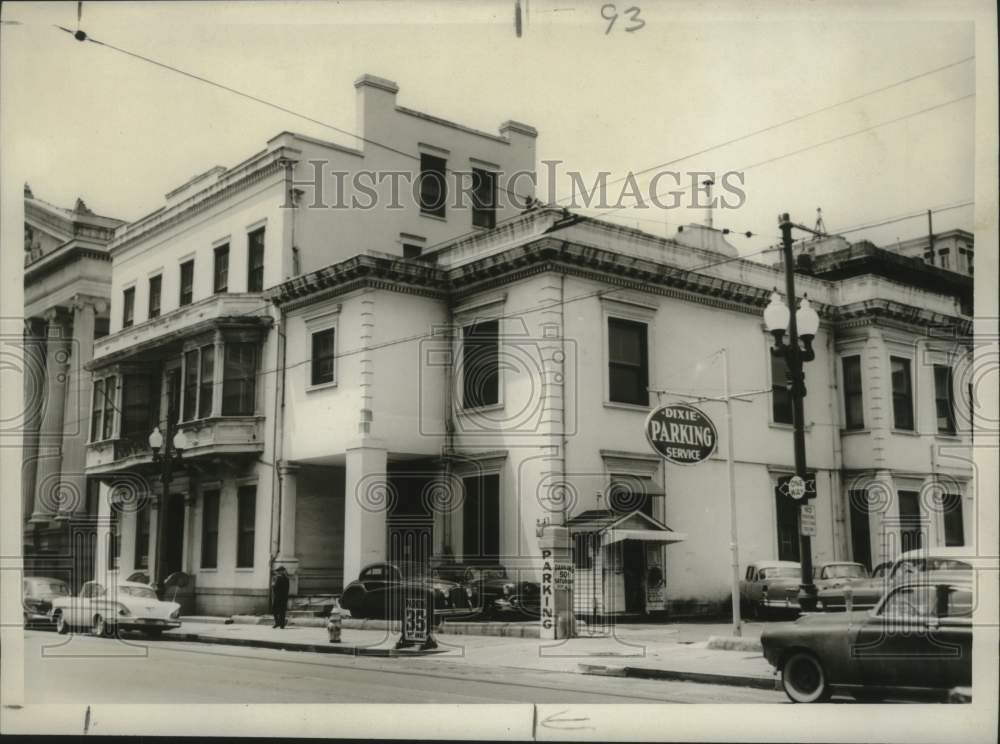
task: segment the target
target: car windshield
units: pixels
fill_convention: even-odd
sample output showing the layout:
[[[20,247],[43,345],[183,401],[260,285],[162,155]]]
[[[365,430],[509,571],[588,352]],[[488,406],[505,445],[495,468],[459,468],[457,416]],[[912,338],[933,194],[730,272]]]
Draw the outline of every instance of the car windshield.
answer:
[[[28,594],[35,596],[66,596],[70,594],[68,586],[64,582],[41,580],[30,580],[28,583]]]
[[[823,573],[825,578],[867,578],[867,572],[864,566],[847,564],[848,565],[841,565],[827,566]]]
[[[969,563],[956,559],[936,557],[928,557],[926,558],[914,558],[901,561],[894,567],[892,575],[894,580],[907,575],[933,571],[971,571],[972,567]]]
[[[151,588],[135,586],[123,586],[118,586],[118,593],[140,598],[157,600],[157,595]]]
[[[800,569],[793,567],[772,567],[770,568],[762,569],[760,572],[760,579],[793,578],[800,576]]]

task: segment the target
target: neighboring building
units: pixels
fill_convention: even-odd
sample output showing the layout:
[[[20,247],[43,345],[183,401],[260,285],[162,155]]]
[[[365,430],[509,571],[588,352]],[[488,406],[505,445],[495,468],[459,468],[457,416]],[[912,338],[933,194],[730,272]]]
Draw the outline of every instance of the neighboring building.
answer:
[[[90,400],[90,375],[83,369],[92,357],[95,340],[107,334],[111,268],[107,245],[121,221],[95,214],[79,198],[73,210],[57,207],[37,198],[26,184],[24,189],[25,311],[24,359],[25,409],[23,440],[22,495],[26,573],[56,572],[75,585],[90,577],[92,553],[89,540],[71,541],[72,530],[97,517],[96,485],[84,476],[84,459]]]
[[[930,236],[924,236],[904,241],[898,242],[894,248],[887,246],[885,247],[901,255],[921,258],[927,263],[951,271],[971,276],[974,274],[974,235],[963,229],[954,229]]]
[[[299,592],[338,590],[344,582],[340,544],[344,535],[323,523],[330,504],[302,498],[303,509],[314,509],[299,525],[325,548],[321,555],[296,558],[292,536],[278,533],[279,514],[295,508],[295,471],[283,449],[279,418],[288,401],[277,371],[300,350],[284,348],[285,322],[265,293],[269,288],[371,249],[410,259],[446,240],[488,229],[519,212],[520,205],[498,197],[498,174],[533,173],[535,129],[508,120],[494,136],[396,105],[396,84],[365,75],[356,82],[358,125],[364,144],[358,150],[285,131],[268,142],[266,149],[233,168],[214,168],[167,194],[164,207],[118,230],[112,243],[111,332],[95,349],[91,424],[86,473],[102,481],[102,515],[112,523],[107,550],[97,551],[97,572],[146,571],[158,583],[180,570],[193,576],[188,602],[200,613],[259,611],[267,607],[270,568],[275,561],[289,567]],[[360,172],[421,174],[417,198],[391,195],[392,181],[380,182],[376,208],[346,207],[352,196],[368,200],[361,186],[343,191]],[[154,457],[148,437],[157,428],[169,447],[175,428],[185,444],[180,461],[167,473],[170,458]],[[476,201],[457,205],[448,175],[458,171],[474,174]],[[350,393],[363,420],[370,405],[363,393]],[[317,354],[326,354],[330,341],[317,340]],[[520,178],[520,189],[530,189],[531,180]]]
[[[726,451],[734,443],[741,561],[798,557],[798,508],[782,489],[793,470],[790,398],[761,316],[781,270],[738,258],[719,230],[691,225],[681,239],[669,240],[555,209],[506,207],[486,220],[462,209],[311,209],[310,160],[327,159],[346,171],[418,168],[398,152],[421,153],[421,167],[433,172],[479,163],[508,173],[534,166],[533,129],[509,122],[496,138],[395,106],[395,84],[366,76],[358,81],[360,128],[368,142],[357,151],[285,132],[264,151],[230,170],[214,169],[169,195],[163,209],[118,231],[112,244],[112,333],[95,348],[93,410],[86,472],[102,481],[100,507],[113,537],[97,556],[98,571],[148,570],[159,580],[180,569],[194,578],[190,609],[200,614],[264,611],[272,565],[287,566],[297,595],[337,592],[369,563],[393,558],[504,564],[512,573],[539,576],[539,532],[545,523],[568,525],[574,537],[578,612],[700,614],[725,609],[731,596]],[[813,541],[814,559],[881,560],[903,545],[971,542],[972,524],[935,505],[934,493],[972,515],[968,432],[948,388],[959,388],[970,323],[960,295],[970,287],[934,284],[935,269],[903,258],[910,274],[885,273],[890,261],[877,250],[850,268],[821,256],[796,281],[823,319],[806,372],[807,462],[815,481],[818,534]],[[719,451],[698,467],[667,466],[648,447],[643,422],[659,399],[693,401],[722,395],[721,346],[733,361],[733,388],[750,402],[734,402],[734,433],[726,432],[719,402],[698,404],[719,423]],[[148,435],[156,428],[168,445],[176,428],[179,458],[154,457]]]

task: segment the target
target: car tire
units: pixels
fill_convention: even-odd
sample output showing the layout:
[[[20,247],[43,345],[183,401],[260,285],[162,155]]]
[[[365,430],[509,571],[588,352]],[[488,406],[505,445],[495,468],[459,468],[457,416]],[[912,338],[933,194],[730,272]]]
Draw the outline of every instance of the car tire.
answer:
[[[814,654],[807,652],[796,652],[789,656],[782,666],[781,683],[786,694],[794,703],[814,703],[828,700],[832,692],[820,660]]]
[[[92,632],[95,637],[106,638],[113,636],[114,632],[112,626],[99,614],[94,617],[92,625]]]
[[[61,635],[69,634],[70,627],[62,612],[57,612],[55,616],[55,622],[56,632]]]

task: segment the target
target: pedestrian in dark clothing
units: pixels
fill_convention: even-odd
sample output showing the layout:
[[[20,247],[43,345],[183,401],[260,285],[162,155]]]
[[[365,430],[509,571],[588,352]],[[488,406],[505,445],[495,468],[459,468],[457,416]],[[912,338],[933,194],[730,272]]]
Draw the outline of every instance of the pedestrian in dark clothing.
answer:
[[[272,610],[274,617],[274,623],[273,628],[285,628],[287,624],[287,616],[286,618],[289,590],[289,579],[286,570],[282,565],[275,570],[275,577],[272,584]]]

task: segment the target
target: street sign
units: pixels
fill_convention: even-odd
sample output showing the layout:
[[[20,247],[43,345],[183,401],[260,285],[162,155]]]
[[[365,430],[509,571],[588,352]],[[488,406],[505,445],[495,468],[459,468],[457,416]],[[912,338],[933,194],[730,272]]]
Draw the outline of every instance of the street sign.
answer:
[[[800,534],[803,536],[815,537],[817,533],[816,526],[816,508],[814,504],[805,503],[800,506]]]
[[[795,500],[800,500],[806,495],[806,483],[804,479],[797,475],[791,478],[788,482],[788,495]]]
[[[428,622],[426,602],[424,598],[406,598],[405,602],[402,635],[404,641],[415,643],[425,643],[428,636]]]
[[[650,412],[645,423],[645,431],[647,439],[653,449],[662,457],[671,463],[685,465],[697,464],[707,459],[715,452],[718,436],[713,422],[700,410],[684,404],[663,405]]]
[[[573,590],[574,578],[574,565],[567,563],[568,564],[555,563],[554,568],[553,583],[552,587],[554,591],[558,591],[562,590],[569,591]]]

